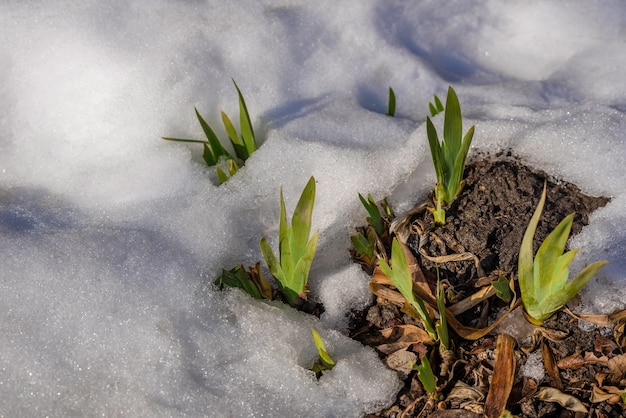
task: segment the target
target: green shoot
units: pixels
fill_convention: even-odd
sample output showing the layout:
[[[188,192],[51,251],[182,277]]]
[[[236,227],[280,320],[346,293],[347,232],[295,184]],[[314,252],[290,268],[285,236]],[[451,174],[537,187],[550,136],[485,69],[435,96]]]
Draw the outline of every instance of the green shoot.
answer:
[[[281,187],[280,196],[279,250],[279,258],[277,259],[272,250],[267,239],[263,238],[259,244],[264,258],[272,274],[276,279],[287,302],[292,306],[296,306],[299,299],[306,299],[306,291],[309,272],[316,250],[318,235],[318,230],[314,233],[313,237],[309,240],[315,195],[315,179],[311,177],[304,189],[294,211],[291,226],[287,221],[284,198]]]
[[[444,109],[443,105],[437,95],[434,95],[434,103],[429,103],[429,109],[432,117],[434,117],[438,114],[445,110]]]
[[[568,283],[569,265],[579,250],[575,249],[564,253],[565,246],[571,230],[574,214],[569,215],[548,235],[539,248],[533,262],[533,240],[546,198],[546,187],[545,184],[540,201],[531,219],[523,238],[520,250],[518,264],[518,277],[523,305],[529,321],[539,326],[548,318],[563,307],[568,301],[576,295],[601,267],[609,261],[596,261],[586,267]]]
[[[213,283],[221,290],[225,287],[229,287],[240,288],[254,298],[259,299],[272,299],[272,289],[269,283],[262,275],[259,263],[257,265],[250,268],[249,272],[246,271],[243,266],[239,265],[228,271],[223,269],[221,274]]]
[[[198,120],[206,137],[206,140],[184,139],[179,138],[163,137],[163,139],[171,141],[193,143],[200,143],[204,145],[203,158],[208,167],[216,166],[216,170],[220,184],[224,182],[238,171],[239,166],[236,160],[222,145],[214,131],[201,115],[198,110],[194,108]],[[233,124],[227,115],[221,111],[221,115],[224,127],[232,145],[236,156],[244,163],[257,148],[256,141],[248,111],[244,98],[239,88],[234,80],[233,81],[238,94],[240,113],[240,122],[241,136],[239,136]],[[226,170],[222,167],[219,165],[226,165]]]
[[[440,282],[439,277],[439,270],[438,265],[436,265],[437,277],[437,303],[440,319],[436,326],[436,331],[439,338],[440,344],[443,351],[449,350],[449,336],[447,322],[446,317],[445,296],[445,292]]]
[[[315,363],[312,369],[310,369],[316,373],[319,373],[325,370],[331,370],[335,367],[335,362],[329,354],[326,347],[324,342],[319,333],[313,328],[311,328],[311,332],[313,336],[315,346],[316,346],[319,358],[319,361]]]
[[[495,288],[497,297],[506,303],[510,302],[512,298],[512,293],[510,287],[509,281],[504,275],[500,275],[497,281],[492,282],[492,286]]]
[[[368,228],[366,237],[360,232],[356,235],[350,237],[356,252],[358,256],[364,256],[369,260],[373,259],[375,251],[376,243],[375,232],[371,229]]]
[[[369,214],[370,216],[365,219],[374,229],[379,236],[382,236],[385,231],[383,220],[381,213],[376,202],[370,194],[368,194],[367,200],[359,193],[359,198],[361,202]]]
[[[390,86],[389,88],[388,109],[387,114],[386,112],[387,115],[392,117],[395,115],[396,105],[396,100],[394,91]]]
[[[418,377],[424,388],[431,396],[434,396],[437,388],[436,383],[436,378],[433,372],[429,360],[425,354],[421,359],[421,364],[415,364],[411,367],[418,372]]]
[[[427,117],[427,135],[437,178],[435,193],[436,208],[431,210],[435,217],[435,222],[439,224],[445,224],[445,213],[443,206],[450,204],[460,192],[463,186],[462,179],[466,159],[474,132],[474,125],[470,128],[462,139],[462,118],[460,106],[457,96],[453,88],[449,87],[445,106],[443,136],[443,141],[439,142],[439,137],[430,117]]]
[[[417,313],[420,317],[427,332],[433,340],[437,340],[437,334],[432,322],[430,315],[423,302],[420,298],[416,298],[413,292],[413,282],[406,258],[400,244],[395,237],[392,244],[391,261],[392,269],[389,265],[382,257],[380,260],[380,268],[383,274],[387,276]]]

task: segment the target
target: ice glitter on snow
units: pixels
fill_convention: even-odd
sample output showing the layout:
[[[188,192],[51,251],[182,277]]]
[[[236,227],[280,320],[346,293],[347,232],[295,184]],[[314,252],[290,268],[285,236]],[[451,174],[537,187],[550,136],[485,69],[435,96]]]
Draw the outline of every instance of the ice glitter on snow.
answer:
[[[1,410],[7,416],[57,415],[182,416],[357,416],[392,401],[400,382],[382,366],[374,352],[345,337],[345,312],[368,302],[367,277],[348,260],[349,234],[367,216],[355,194],[370,193],[379,200],[387,195],[397,211],[407,210],[435,183],[423,123],[432,94],[443,95],[448,84],[454,84],[469,124],[476,123],[475,148],[485,150],[509,149],[552,175],[577,183],[587,193],[613,198],[572,241],[581,248],[572,270],[603,257],[611,261],[585,289],[582,310],[604,312],[625,306],[626,188],[623,181],[626,163],[626,85],[623,80],[626,6],[619,2],[556,1],[409,2],[373,0],[359,2],[243,1],[112,1],[104,2],[3,2],[0,6],[0,236]],[[283,186],[289,213],[310,175],[318,180],[314,227],[320,229],[319,247],[311,276],[311,290],[328,308],[320,322],[279,304],[254,301],[239,292],[203,290],[221,269],[260,261],[259,238],[276,239],[279,187]],[[238,111],[232,76],[246,97],[256,131],[265,141],[235,178],[217,188],[192,147],[159,140],[162,135],[202,137],[192,109],[196,106],[212,125],[219,126],[219,108],[234,116]],[[306,369],[316,357],[308,328],[313,325],[321,332],[339,365],[317,382]],[[398,99],[397,118],[385,117],[387,87],[393,86]]]

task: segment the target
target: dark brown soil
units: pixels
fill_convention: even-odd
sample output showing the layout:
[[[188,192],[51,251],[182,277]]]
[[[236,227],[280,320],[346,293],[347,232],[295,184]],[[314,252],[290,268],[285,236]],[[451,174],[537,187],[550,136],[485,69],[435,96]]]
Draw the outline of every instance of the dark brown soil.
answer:
[[[535,237],[535,249],[566,215],[576,212],[571,235],[577,234],[588,221],[588,215],[608,202],[607,198],[586,196],[574,185],[528,167],[508,153],[493,156],[482,156],[466,168],[464,190],[446,210],[446,225],[434,227],[430,232],[432,238],[418,251],[419,236],[411,235],[407,242],[426,277],[431,281],[436,277],[435,265],[422,254],[434,257],[465,252],[473,253],[479,260],[479,268],[474,261],[448,262],[439,263],[439,273],[459,300],[474,293],[486,277],[492,280],[502,275],[509,277],[516,274],[518,253],[522,238],[547,180],[547,199]],[[446,398],[454,384],[462,382],[475,388],[489,381],[492,374],[496,332],[474,341],[465,341],[456,336],[453,345],[457,362],[445,383],[439,385],[442,391],[438,402],[430,402],[414,372],[402,375],[406,386],[400,392],[393,406],[372,416],[395,417],[431,416],[482,417],[479,400],[472,408],[462,409],[462,402]],[[603,402],[591,404],[589,399],[596,374],[604,369],[598,364],[586,364],[574,369],[560,368],[561,390],[580,399],[589,410],[589,415],[577,415],[556,403],[541,401],[528,395],[529,378],[522,378],[518,370],[526,361],[528,353],[516,348],[518,374],[507,408],[517,416],[522,418],[546,416],[551,417],[581,416],[598,417],[615,417],[624,416],[623,404]],[[602,345],[602,341],[614,339],[613,334],[601,335],[601,330],[584,331],[566,313],[559,313],[546,322],[545,327],[565,332],[568,337],[557,343],[545,341],[557,362],[577,353],[614,356],[622,354],[624,348],[617,345]],[[376,347],[381,344],[380,330],[398,325],[419,323],[388,302],[379,302],[363,313],[353,326],[353,338]],[[481,327],[494,318],[507,305],[494,296],[458,318],[467,325]],[[422,225],[432,225],[432,214],[428,211],[421,211],[411,220]],[[535,387],[555,385],[547,373],[544,378],[529,383]],[[598,347],[605,347],[610,353],[598,352]],[[431,351],[430,358],[436,360],[438,354]]]
[[[516,273],[519,248],[525,231],[540,198],[545,181],[547,181],[547,194],[545,206],[535,236],[535,249],[563,218],[571,213],[576,213],[572,227],[572,235],[577,234],[588,221],[588,215],[608,202],[608,198],[586,196],[573,184],[555,179],[540,171],[531,169],[507,154],[489,158],[482,158],[466,168],[465,174],[466,184],[461,193],[447,210],[446,224],[438,227],[436,233],[445,244],[444,248],[431,240],[425,251],[430,255],[459,253],[467,251],[476,255],[485,274],[498,270],[508,273]],[[439,264],[440,274],[455,283],[478,279],[476,268],[472,261]],[[408,242],[417,256],[417,243],[414,235]],[[422,258],[422,265],[428,270],[434,270],[434,265]],[[426,211],[425,222],[432,222],[432,214]]]

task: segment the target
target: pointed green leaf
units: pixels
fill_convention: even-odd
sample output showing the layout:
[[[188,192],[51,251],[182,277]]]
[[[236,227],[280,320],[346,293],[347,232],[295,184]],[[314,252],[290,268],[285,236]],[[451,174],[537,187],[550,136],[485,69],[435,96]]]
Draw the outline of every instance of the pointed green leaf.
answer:
[[[459,150],[461,146],[462,128],[462,119],[460,106],[457,95],[452,87],[449,87],[446,102],[444,116],[444,144],[447,152],[444,152],[444,156],[448,167],[453,167]]]
[[[535,256],[533,273],[535,294],[538,299],[543,295],[544,297],[548,295],[552,279],[558,259],[562,255],[569,236],[574,215],[570,214],[560,222],[558,226],[547,236],[539,248]]]
[[[444,107],[441,101],[437,95],[434,95],[434,100],[436,109],[438,113],[444,111]]]
[[[162,137],[162,139],[170,141],[182,142],[193,143],[199,143],[206,144],[208,143],[207,141],[188,139],[175,138],[167,137]]]
[[[235,86],[238,93],[239,100],[240,114],[240,122],[241,136],[244,144],[247,151],[248,156],[252,154],[257,148],[255,137],[252,125],[244,98],[236,82],[233,80]]]
[[[215,166],[218,162],[216,157],[214,155],[210,147],[205,143],[203,149],[203,156],[202,154],[203,159],[207,165],[208,166]]]
[[[418,373],[418,378],[424,387],[425,390],[431,395],[435,393],[436,389],[436,379],[426,355],[421,358],[421,363],[413,367]]]
[[[394,91],[390,86],[389,88],[388,109],[387,114],[388,116],[392,116],[392,118],[395,114],[396,106],[396,100]]]
[[[222,111],[221,114],[223,123],[228,136],[238,158],[245,161],[249,156],[245,147],[241,140],[237,134],[236,130],[229,117]]]
[[[427,118],[427,135],[432,158],[435,168],[436,176],[438,182],[443,184],[445,180],[444,175],[444,169],[445,161],[442,154],[442,151],[437,132],[432,122],[428,116]]]
[[[263,297],[259,289],[249,275],[241,265],[240,265],[228,271],[223,268],[221,275],[215,280],[214,284],[218,286],[219,289],[223,289],[226,286],[240,288],[254,298],[258,299],[262,299]]]
[[[331,356],[328,354],[327,349],[323,340],[318,332],[313,328],[311,328],[312,336],[313,334],[314,343],[317,349],[320,360],[325,370],[331,370],[335,365],[335,363]]]
[[[529,309],[532,305],[532,300],[536,300],[536,293],[533,270],[533,240],[538,223],[542,212],[546,197],[546,186],[544,183],[544,188],[539,202],[525,232],[520,249],[518,260],[518,279],[523,303],[527,313],[530,315]]]
[[[552,293],[546,298],[541,305],[540,310],[543,314],[543,318],[536,318],[542,320],[546,319],[560,309],[571,299],[577,294],[597,272],[601,268],[609,262],[607,260],[593,262],[587,266],[576,275],[576,277],[569,282],[559,291]]]
[[[303,294],[306,289],[309,274],[312,263],[315,256],[318,238],[318,231],[316,231],[307,246],[304,254],[297,262],[294,269],[293,276],[292,288],[299,296],[303,296]]]
[[[308,242],[311,229],[312,217],[312,213],[314,204],[316,188],[315,183],[315,179],[311,177],[304,189],[296,206],[292,219],[292,224],[290,234],[290,243],[293,257],[297,259],[301,257],[304,253]]]
[[[260,248],[263,256],[272,274],[278,281],[280,284],[284,281],[282,269],[271,248],[266,238],[262,238],[260,242]]]
[[[445,297],[443,289],[440,282],[438,277],[437,286],[437,304],[440,317],[439,322],[436,327],[437,334],[439,338],[440,343],[444,351],[449,349],[449,337],[446,316]],[[439,270],[437,266],[437,274],[439,274]]]
[[[196,108],[194,108],[196,115],[201,126],[207,138],[209,145],[216,160],[223,156],[229,158],[233,158],[223,147],[220,142],[218,138],[214,132],[208,124],[200,114]]]
[[[369,193],[367,202],[364,197],[359,193],[358,195],[361,202],[367,211],[370,216],[366,219],[368,223],[372,226],[379,236],[384,233],[384,227],[381,214],[377,204],[371,195]]]
[[[372,234],[368,234],[368,238],[367,238],[362,234],[360,233],[350,237],[353,245],[358,256],[365,255],[370,258],[372,258],[374,254],[374,243],[369,241],[369,236]]]
[[[448,197],[449,201],[444,201],[445,204],[450,204],[461,191],[461,186],[466,158],[470,147],[474,132],[474,126],[472,126],[466,134],[463,140],[462,145],[457,155],[449,182],[447,186]]]
[[[546,293],[549,294],[561,289],[565,286],[569,277],[569,265],[573,260],[579,249],[575,249],[559,256],[554,271],[552,275],[552,279],[548,289]]]

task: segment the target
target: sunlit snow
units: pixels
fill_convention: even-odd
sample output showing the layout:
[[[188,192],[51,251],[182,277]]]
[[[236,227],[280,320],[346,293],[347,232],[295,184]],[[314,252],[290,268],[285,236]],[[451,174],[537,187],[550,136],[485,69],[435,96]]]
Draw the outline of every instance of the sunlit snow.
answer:
[[[611,196],[612,202],[592,215],[590,224],[571,243],[581,248],[572,270],[600,258],[611,261],[584,290],[582,311],[603,312],[625,307],[626,282],[626,81],[626,5],[620,1],[492,1],[460,2],[367,0],[363,1],[85,1],[75,2],[0,2],[0,376],[1,416],[359,416],[392,402],[401,382],[384,366],[374,351],[346,337],[346,313],[369,303],[368,277],[349,259],[350,234],[367,216],[357,197],[358,192],[389,200],[400,213],[425,196],[435,180],[423,124],[433,93],[442,96],[451,83],[459,96],[467,124],[475,123],[474,150],[494,151],[508,149],[553,176],[576,183],[588,194]],[[261,261],[259,241],[264,235],[276,245],[279,189],[282,185],[289,213],[311,174],[318,180],[313,225],[321,234],[311,276],[311,296],[326,305],[321,321],[278,303],[259,302],[238,291],[217,292],[208,285],[222,269]],[[202,165],[198,147],[163,141],[160,136],[203,137],[193,111],[195,105],[221,136],[219,110],[238,116],[234,78],[245,95],[261,147],[234,178],[218,188],[214,172]],[[308,369],[316,358],[309,327],[319,329],[338,365],[318,381]],[[393,86],[399,103],[395,119],[385,116],[388,86]]]

